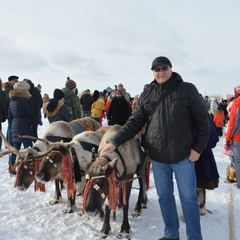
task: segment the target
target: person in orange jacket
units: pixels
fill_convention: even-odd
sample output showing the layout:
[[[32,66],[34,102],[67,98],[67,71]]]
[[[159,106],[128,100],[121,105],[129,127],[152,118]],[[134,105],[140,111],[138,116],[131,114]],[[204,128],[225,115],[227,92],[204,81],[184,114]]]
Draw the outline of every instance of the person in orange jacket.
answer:
[[[213,120],[217,128],[218,136],[221,137],[223,136],[223,129],[225,118],[224,111],[220,108],[222,107],[218,107],[216,111],[215,112]]]

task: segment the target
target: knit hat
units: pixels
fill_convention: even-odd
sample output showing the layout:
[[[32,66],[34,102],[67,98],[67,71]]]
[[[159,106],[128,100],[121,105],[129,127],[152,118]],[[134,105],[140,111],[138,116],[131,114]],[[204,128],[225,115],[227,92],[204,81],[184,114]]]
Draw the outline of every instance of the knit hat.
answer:
[[[8,81],[12,81],[13,80],[18,81],[19,77],[14,75],[12,75],[8,77]]]
[[[234,97],[235,99],[239,97],[240,95],[240,85],[237,85],[234,89]]]
[[[13,89],[16,90],[28,91],[30,89],[30,85],[25,81],[20,81],[16,82],[13,86]]]
[[[59,99],[65,98],[64,97],[64,92],[63,91],[59,89],[55,89],[54,92],[53,97]]]
[[[152,61],[152,66],[151,70],[153,70],[154,67],[159,65],[160,66],[170,66],[172,69],[172,65],[170,61],[167,57],[162,56],[160,57],[155,58],[153,62]]]
[[[67,82],[66,80],[65,87],[71,89],[77,88],[76,87],[76,82],[71,79],[69,78],[71,77],[67,77]]]

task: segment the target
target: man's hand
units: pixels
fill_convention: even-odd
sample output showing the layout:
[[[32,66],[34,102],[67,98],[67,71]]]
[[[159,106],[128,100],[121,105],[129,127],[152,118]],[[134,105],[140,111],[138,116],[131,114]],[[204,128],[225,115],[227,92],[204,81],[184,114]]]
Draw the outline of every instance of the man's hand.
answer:
[[[226,144],[224,144],[228,147],[232,146],[231,145],[230,140],[226,140]]]
[[[189,159],[191,162],[195,162],[199,159],[200,155],[199,153],[192,149],[190,151]]]
[[[117,148],[111,143],[109,143],[105,145],[100,152],[100,156],[104,154],[105,153],[111,153]]]

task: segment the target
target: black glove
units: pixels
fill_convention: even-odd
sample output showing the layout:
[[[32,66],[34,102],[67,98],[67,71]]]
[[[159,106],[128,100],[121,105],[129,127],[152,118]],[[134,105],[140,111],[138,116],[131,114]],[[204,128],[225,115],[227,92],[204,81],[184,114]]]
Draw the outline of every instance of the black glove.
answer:
[[[230,140],[226,140],[226,146],[229,147],[231,146]]]

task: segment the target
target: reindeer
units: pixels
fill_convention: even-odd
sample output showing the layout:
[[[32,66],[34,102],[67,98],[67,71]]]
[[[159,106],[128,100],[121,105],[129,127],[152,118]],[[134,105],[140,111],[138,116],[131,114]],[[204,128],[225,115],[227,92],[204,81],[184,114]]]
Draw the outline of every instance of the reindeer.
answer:
[[[62,176],[68,190],[68,204],[64,208],[64,213],[71,213],[74,211],[73,208],[75,204],[75,197],[76,193],[75,188],[78,192],[82,193],[85,186],[85,170],[83,167],[83,157],[89,164],[96,159],[96,155],[98,151],[98,146],[103,135],[109,127],[98,129],[98,132],[89,131],[80,133],[73,138],[71,142],[67,143],[57,142],[48,146],[48,151],[39,170],[36,175],[37,180],[42,183],[45,183],[57,177]]]
[[[88,179],[84,192],[83,206],[83,210],[89,214],[94,213],[97,211],[101,211],[105,207],[104,222],[101,230],[99,234],[101,237],[105,238],[109,235],[110,229],[110,212],[111,210],[115,211],[117,206],[118,200],[117,190],[119,185],[122,186],[122,190],[123,216],[123,220],[120,233],[119,234],[119,238],[125,237],[129,238],[130,234],[130,227],[128,219],[128,215],[129,201],[134,173],[138,175],[139,179],[140,189],[137,203],[134,209],[133,216],[138,216],[140,213],[143,206],[145,207],[147,203],[145,173],[146,154],[143,153],[137,139],[133,138],[117,148],[114,153],[105,153],[91,163],[85,161],[86,175],[86,179]],[[106,143],[110,142],[113,137],[117,134],[121,127],[119,125],[115,125],[107,131],[100,142],[99,149],[102,149]]]
[[[17,156],[17,160],[15,164],[10,166],[11,171],[15,171],[18,165],[18,172],[14,186],[19,190],[26,191],[34,180],[35,185],[34,188],[36,192],[36,190],[45,191],[44,186],[38,183],[35,178],[35,174],[38,170],[42,157],[46,155],[47,147],[51,142],[62,141],[67,142],[71,141],[74,136],[78,133],[85,131],[91,130],[96,131],[100,126],[95,120],[89,117],[77,119],[71,122],[58,121],[52,123],[47,126],[43,134],[43,139],[27,136],[33,139],[37,140],[34,144],[32,148],[20,149],[19,151],[11,146],[8,142],[4,144],[8,147],[9,151],[3,153],[4,155],[10,153],[15,153]],[[53,198],[50,202],[50,204],[56,204],[60,202],[61,196],[61,190],[63,187],[63,183],[58,177],[55,181],[55,193]],[[21,137],[27,137],[26,135]],[[43,151],[45,154],[42,155]],[[5,139],[6,142],[8,141]]]

